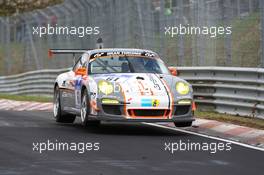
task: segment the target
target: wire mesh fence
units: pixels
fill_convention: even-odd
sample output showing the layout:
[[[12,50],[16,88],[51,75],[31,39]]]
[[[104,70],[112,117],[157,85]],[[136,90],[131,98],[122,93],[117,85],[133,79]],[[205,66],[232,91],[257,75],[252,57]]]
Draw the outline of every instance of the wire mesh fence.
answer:
[[[157,52],[168,65],[181,66],[227,66],[250,67],[264,67],[264,46],[263,42],[264,14],[263,10],[264,2],[260,0],[157,0],[102,0],[98,1],[94,0],[65,0],[63,3],[43,9],[21,14],[17,14],[9,17],[0,17],[0,74],[5,75],[40,69],[68,67],[72,65],[72,59],[67,56],[59,56],[59,58],[49,59],[47,53],[49,48],[64,49],[90,49],[95,48],[97,39],[101,37],[104,43],[104,47],[128,47],[150,49]],[[171,35],[173,26],[178,29],[179,25],[186,29],[193,27],[207,27],[214,29],[220,26],[226,27],[231,26],[231,34],[219,35],[212,37],[212,33],[204,34],[181,34]],[[39,35],[34,33],[34,29],[49,26],[50,28],[63,27],[75,27],[79,29],[73,33],[67,34]],[[92,33],[87,35],[82,35],[82,27],[91,27]],[[170,28],[170,34],[166,34],[167,28]]]

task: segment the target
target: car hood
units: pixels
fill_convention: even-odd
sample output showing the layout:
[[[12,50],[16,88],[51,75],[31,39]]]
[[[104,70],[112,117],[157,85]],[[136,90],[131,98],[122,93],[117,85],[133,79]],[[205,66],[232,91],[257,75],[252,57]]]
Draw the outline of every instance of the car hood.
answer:
[[[100,80],[104,80],[110,82],[115,86],[115,90],[122,90],[126,95],[133,96],[167,96],[169,92],[174,95],[178,95],[174,93],[176,93],[175,84],[179,81],[183,81],[187,83],[186,81],[178,77],[170,75],[164,74],[142,73],[127,73],[123,74],[101,74],[93,75],[92,77],[97,84]],[[117,89],[119,88],[119,85],[121,89]]]

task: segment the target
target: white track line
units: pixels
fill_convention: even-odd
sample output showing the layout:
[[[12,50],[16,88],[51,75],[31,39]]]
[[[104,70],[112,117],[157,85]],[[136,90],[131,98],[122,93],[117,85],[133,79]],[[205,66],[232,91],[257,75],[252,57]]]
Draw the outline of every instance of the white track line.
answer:
[[[254,149],[255,150],[264,151],[264,148],[262,148],[246,144],[231,140],[220,138],[213,136],[211,136],[199,133],[194,132],[181,129],[177,128],[172,128],[170,127],[157,124],[151,123],[141,122],[144,124],[157,127],[161,128],[168,129],[176,131],[185,133],[194,135],[207,138],[227,142],[237,145],[242,146],[248,148]]]

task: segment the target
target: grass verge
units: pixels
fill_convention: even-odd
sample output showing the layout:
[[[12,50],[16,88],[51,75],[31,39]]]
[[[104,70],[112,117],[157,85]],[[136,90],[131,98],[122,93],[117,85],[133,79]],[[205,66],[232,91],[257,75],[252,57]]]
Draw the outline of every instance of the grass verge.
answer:
[[[0,99],[6,99],[20,101],[28,101],[43,102],[52,102],[52,97],[41,96],[37,96],[23,95],[18,95],[2,94],[0,92]]]
[[[198,118],[213,120],[216,120],[222,122],[235,124],[243,126],[245,126],[253,128],[260,129],[264,130],[264,119],[255,118],[251,117],[244,117],[232,115],[227,114],[223,114],[215,112],[209,112],[195,111],[195,116]]]

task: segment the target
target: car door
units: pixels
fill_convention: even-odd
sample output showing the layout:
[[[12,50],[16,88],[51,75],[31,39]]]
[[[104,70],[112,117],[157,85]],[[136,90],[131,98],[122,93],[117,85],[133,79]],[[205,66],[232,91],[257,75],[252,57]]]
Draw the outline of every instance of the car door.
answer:
[[[75,71],[79,68],[81,67],[81,56],[77,61],[73,67],[71,71],[68,72],[66,77],[65,78],[63,82],[63,84],[65,88],[62,95],[63,101],[64,110],[71,112],[73,112],[75,107],[75,84],[76,78]]]
[[[76,110],[80,109],[81,105],[81,91],[83,80],[83,75],[78,74],[78,69],[82,69],[80,68],[87,70],[87,54],[83,54],[79,60],[77,62],[73,69],[74,75],[70,81],[73,86],[72,96],[73,98],[71,100],[72,108],[76,109]],[[86,70],[85,75],[87,75],[87,71]]]

